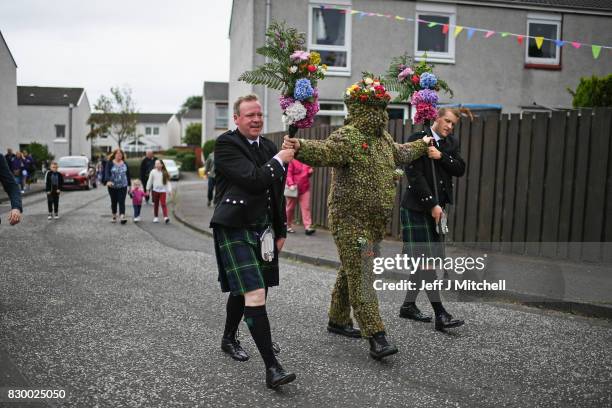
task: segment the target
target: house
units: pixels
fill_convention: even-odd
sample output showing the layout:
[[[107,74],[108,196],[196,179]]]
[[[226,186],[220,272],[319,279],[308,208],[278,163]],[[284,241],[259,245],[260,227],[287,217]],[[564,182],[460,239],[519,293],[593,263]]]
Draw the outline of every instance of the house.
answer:
[[[88,120],[91,112],[86,92],[83,88],[45,87],[31,86],[17,86],[17,97],[18,141],[20,149],[32,142],[37,142],[48,146],[49,152],[57,158],[68,155],[91,155],[91,143],[86,137],[89,132]]]
[[[230,121],[232,114],[229,109],[228,94],[229,84],[226,82],[207,82],[203,84],[202,112],[203,134],[202,141],[203,143],[208,140],[215,139],[221,134],[228,130]]]
[[[122,143],[122,149],[126,152],[143,152],[149,149],[156,151],[165,150],[170,148],[179,144],[178,136],[180,129],[180,123],[175,114],[169,113],[137,113],[137,122],[134,135],[126,138]],[[95,139],[94,143],[96,150],[100,150],[104,152],[109,152],[117,147],[117,141],[111,134],[101,135]],[[93,113],[91,117],[95,117],[99,113]]]
[[[571,108],[571,96],[566,88],[575,88],[581,76],[604,75],[612,73],[612,56],[609,49],[601,49],[599,57],[594,60],[591,44],[608,46],[612,44],[612,3],[596,0],[560,0],[556,1],[530,0],[442,0],[420,1],[398,0],[234,0],[230,24],[230,68],[229,103],[241,95],[253,92],[261,96],[267,131],[282,130],[281,113],[278,103],[279,92],[237,81],[240,74],[264,62],[264,57],[256,53],[256,49],[264,44],[266,26],[272,21],[283,21],[307,34],[307,49],[321,53],[322,62],[329,66],[327,77],[318,84],[321,108],[317,121],[321,124],[341,124],[345,111],[342,96],[346,87],[360,79],[362,70],[384,75],[392,57],[407,53],[417,61],[425,58],[436,65],[435,72],[449,83],[455,94],[453,99],[442,93],[440,104],[461,104],[500,109],[505,113],[518,113],[525,110]],[[407,119],[409,104],[390,105],[390,117]],[[554,40],[536,41],[536,36]]]
[[[18,124],[17,115],[17,106],[16,75],[17,65],[5,40],[0,31],[0,153],[6,153],[7,147],[15,150],[19,148],[17,133]]]

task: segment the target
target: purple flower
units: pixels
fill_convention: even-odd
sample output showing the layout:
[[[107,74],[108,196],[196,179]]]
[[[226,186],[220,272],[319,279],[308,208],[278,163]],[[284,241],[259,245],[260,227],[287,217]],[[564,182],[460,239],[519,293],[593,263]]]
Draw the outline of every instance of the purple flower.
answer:
[[[399,81],[403,81],[406,78],[414,74],[413,70],[409,67],[405,67],[399,74],[398,77]]]
[[[306,51],[300,50],[298,50],[291,54],[290,58],[295,61],[305,61],[309,59],[310,57],[310,53]]]
[[[417,105],[420,103],[425,103],[431,105],[437,105],[438,101],[438,97],[437,93],[433,90],[429,89],[423,89],[412,94],[411,102],[413,105]]]

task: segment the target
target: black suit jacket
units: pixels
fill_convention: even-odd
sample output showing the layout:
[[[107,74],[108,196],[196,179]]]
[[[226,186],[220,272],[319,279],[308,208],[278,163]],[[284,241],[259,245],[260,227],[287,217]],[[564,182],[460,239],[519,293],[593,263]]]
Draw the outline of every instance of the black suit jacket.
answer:
[[[10,200],[12,209],[18,209],[23,213],[21,195],[19,187],[16,182],[14,176],[9,167],[4,155],[0,154],[0,182],[2,185]]]
[[[247,140],[237,129],[224,133],[216,139],[214,160],[216,172],[215,183],[216,192],[215,197],[215,210],[209,226],[223,226],[233,228],[244,228],[254,223],[265,214],[270,204],[273,216],[273,229],[277,238],[286,237],[286,218],[284,192],[285,176],[286,171],[283,167],[274,157],[278,151],[275,144],[264,137],[260,137],[260,148],[267,162],[259,167]]]
[[[401,206],[408,209],[422,212],[429,211],[436,205],[444,206],[453,203],[453,186],[452,177],[462,177],[465,172],[465,162],[460,155],[460,145],[458,139],[450,134],[438,149],[442,154],[442,158],[438,160],[429,159],[427,155],[422,156],[404,167],[408,181],[408,185],[402,199]],[[431,162],[434,162],[436,174],[439,200],[435,199],[434,184]],[[422,138],[427,133],[419,132],[410,136],[409,141],[414,141]]]

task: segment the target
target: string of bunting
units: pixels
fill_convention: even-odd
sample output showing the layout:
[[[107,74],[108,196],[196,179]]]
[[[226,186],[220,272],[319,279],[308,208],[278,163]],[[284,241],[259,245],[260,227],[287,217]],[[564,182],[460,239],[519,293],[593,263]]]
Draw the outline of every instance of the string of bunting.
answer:
[[[612,49],[612,46],[608,46],[584,43],[576,41],[572,41],[553,39],[540,36],[532,36],[508,32],[498,32],[493,30],[480,28],[470,27],[452,24],[444,24],[437,22],[394,15],[361,11],[336,5],[321,5],[321,9],[335,9],[345,14],[356,15],[360,18],[367,17],[382,17],[399,21],[416,22],[426,24],[430,28],[441,26],[443,34],[448,35],[452,28],[455,39],[465,30],[466,31],[468,40],[471,40],[476,32],[480,32],[484,33],[484,38],[489,39],[498,33],[503,38],[510,37],[515,37],[518,43],[522,45],[526,39],[534,39],[538,49],[542,48],[544,41],[554,42],[556,46],[561,47],[570,44],[573,48],[578,49],[584,46],[591,48],[593,58],[598,60],[602,49]]]

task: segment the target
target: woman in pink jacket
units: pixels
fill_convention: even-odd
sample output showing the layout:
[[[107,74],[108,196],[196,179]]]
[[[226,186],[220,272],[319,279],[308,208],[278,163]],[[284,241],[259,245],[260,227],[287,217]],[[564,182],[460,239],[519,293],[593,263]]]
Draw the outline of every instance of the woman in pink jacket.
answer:
[[[309,179],[313,172],[311,167],[294,159],[289,163],[286,182],[287,189],[294,191],[297,189],[297,197],[286,196],[287,227],[287,232],[293,233],[295,232],[292,227],[295,207],[298,201],[300,205],[303,223],[306,235],[311,235],[315,233],[315,229],[312,228],[312,224],[310,206],[310,181]]]

